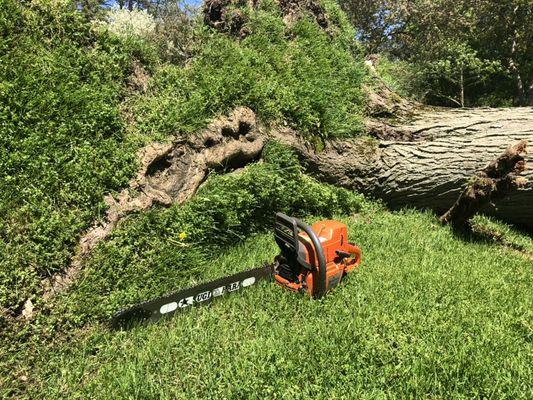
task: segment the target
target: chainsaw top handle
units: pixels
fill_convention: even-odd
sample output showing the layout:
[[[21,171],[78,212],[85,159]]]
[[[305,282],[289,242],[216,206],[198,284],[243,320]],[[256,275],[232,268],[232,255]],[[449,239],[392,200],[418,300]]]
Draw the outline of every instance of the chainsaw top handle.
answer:
[[[300,246],[299,241],[299,230],[305,232],[310,239],[317,256],[318,266],[318,281],[317,289],[313,295],[316,300],[324,296],[327,287],[326,280],[326,261],[322,245],[316,234],[310,226],[296,218],[290,217],[282,213],[276,213],[275,240],[284,253],[286,252],[291,253],[296,256],[297,262],[305,268],[311,270],[312,266],[306,261],[305,257],[299,250]]]

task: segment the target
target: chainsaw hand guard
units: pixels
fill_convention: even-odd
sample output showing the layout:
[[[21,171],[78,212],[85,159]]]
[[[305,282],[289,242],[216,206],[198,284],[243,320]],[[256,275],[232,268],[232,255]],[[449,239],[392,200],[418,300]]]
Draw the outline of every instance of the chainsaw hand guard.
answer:
[[[321,244],[315,233],[310,226],[299,220],[288,216],[282,213],[277,213],[276,217],[275,238],[285,259],[290,262],[295,262],[306,270],[313,271],[313,266],[306,259],[306,253],[300,242],[299,230],[305,232],[308,236],[316,253],[316,261],[318,272],[318,278],[312,294],[314,298],[320,298],[326,293],[326,262]]]

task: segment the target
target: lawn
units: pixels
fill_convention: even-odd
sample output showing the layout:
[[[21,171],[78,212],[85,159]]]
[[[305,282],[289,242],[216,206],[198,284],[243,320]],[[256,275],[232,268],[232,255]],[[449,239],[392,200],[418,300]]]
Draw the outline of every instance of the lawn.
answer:
[[[206,27],[200,14],[183,33],[183,19],[166,22],[156,17],[154,34],[113,33],[113,19],[97,21],[87,11],[101,1],[6,1],[0,12],[0,127],[0,398],[41,399],[241,399],[440,398],[532,398],[533,238],[497,221],[477,217],[478,236],[460,237],[438,223],[433,214],[408,210],[391,212],[361,195],[306,175],[295,153],[279,143],[269,142],[258,161],[235,171],[216,169],[188,202],[126,215],[112,233],[93,250],[69,289],[45,299],[47,280],[71,266],[82,233],[105,218],[107,194],[116,197],[138,170],[136,150],[153,140],[178,142],[193,134],[201,134],[211,119],[244,105],[254,110],[262,128],[282,126],[296,130],[319,151],[328,139],[360,136],[371,104],[368,91],[381,75],[395,90],[394,68],[385,60],[376,76],[368,71],[364,49],[348,20],[335,1],[289,2],[264,0],[246,10],[234,1],[227,11],[244,22],[247,33],[242,37]],[[106,322],[120,308],[177,289],[271,262],[278,251],[270,231],[276,210],[311,221],[334,214],[349,226],[351,238],[363,250],[362,268],[322,300],[314,301],[265,282],[254,288],[156,324],[112,333]],[[279,3],[301,3],[303,10],[284,15]],[[324,7],[327,29],[323,27],[316,8],[320,6]],[[35,310],[29,322],[23,312],[31,303]],[[407,68],[395,79],[412,79]]]
[[[532,398],[532,333],[533,287],[531,259],[500,245],[466,240],[439,225],[431,214],[412,211],[390,212],[377,207],[367,207],[357,215],[338,217],[349,226],[350,238],[363,249],[362,268],[322,300],[316,301],[288,292],[268,282],[205,307],[189,310],[173,319],[123,332],[110,332],[102,322],[89,323],[45,344],[35,344],[25,350],[31,362],[19,362],[15,372],[19,396],[31,398],[202,398],[285,398],[289,399],[392,398],[420,397],[441,398]],[[271,233],[249,238],[220,255],[214,254],[194,277],[178,275],[174,283],[176,288],[250,268],[272,259],[277,250]]]

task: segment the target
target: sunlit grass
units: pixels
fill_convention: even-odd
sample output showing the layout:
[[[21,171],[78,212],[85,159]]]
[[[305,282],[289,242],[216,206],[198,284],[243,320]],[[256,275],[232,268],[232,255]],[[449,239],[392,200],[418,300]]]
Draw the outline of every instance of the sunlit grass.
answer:
[[[485,243],[465,242],[437,223],[432,215],[413,212],[394,213],[368,210],[359,215],[341,218],[349,225],[351,239],[363,249],[363,263],[359,272],[354,272],[343,284],[321,301],[314,301],[267,283],[214,303],[207,307],[190,310],[171,320],[126,332],[112,333],[99,323],[78,330],[77,339],[41,350],[32,371],[35,377],[28,394],[33,398],[77,397],[82,398],[370,398],[403,397],[460,398],[528,398],[531,394],[531,314],[533,298],[530,260],[501,247]],[[250,268],[273,258],[277,251],[271,234],[254,236],[218,257],[214,254],[196,280],[203,281]],[[194,282],[181,276],[175,283],[177,288]]]

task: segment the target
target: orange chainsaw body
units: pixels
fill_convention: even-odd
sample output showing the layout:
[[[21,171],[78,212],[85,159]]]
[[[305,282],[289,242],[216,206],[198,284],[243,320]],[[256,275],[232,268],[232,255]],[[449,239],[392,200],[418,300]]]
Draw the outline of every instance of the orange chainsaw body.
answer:
[[[288,257],[283,257],[283,253],[275,259],[279,266],[274,275],[275,281],[280,285],[294,291],[305,292],[314,297],[320,297],[340,283],[344,276],[358,266],[361,262],[361,250],[356,246],[348,242],[348,233],[346,225],[338,221],[326,220],[312,224],[311,229],[320,243],[322,250],[325,267],[325,274],[320,275],[320,265],[317,252],[309,235],[304,232],[298,232],[298,248],[299,258],[306,263],[298,263]],[[323,282],[318,286],[318,281],[322,278]],[[301,265],[307,263],[309,265]]]

